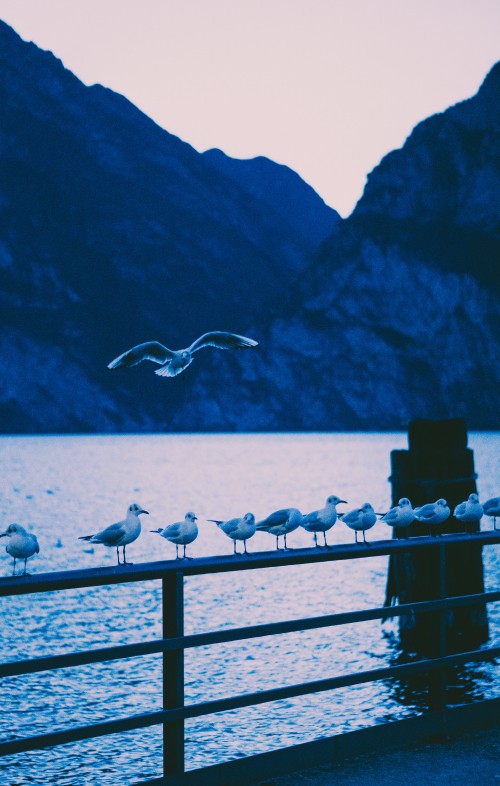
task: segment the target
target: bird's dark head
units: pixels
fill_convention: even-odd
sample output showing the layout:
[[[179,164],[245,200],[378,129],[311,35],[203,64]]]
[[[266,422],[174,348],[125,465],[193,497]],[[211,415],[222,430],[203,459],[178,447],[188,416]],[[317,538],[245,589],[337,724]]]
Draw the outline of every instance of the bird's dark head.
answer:
[[[335,495],[332,495],[327,498],[326,503],[328,505],[336,505],[342,503],[346,504],[346,501],[339,498]]]
[[[0,537],[9,537],[16,534],[21,533],[24,531],[22,527],[15,523],[11,523],[8,527],[6,531],[2,533],[0,533]]]
[[[134,503],[129,506],[128,511],[129,513],[133,513],[136,515],[144,514],[148,514],[149,515],[148,511],[144,510],[141,506],[135,503]]]

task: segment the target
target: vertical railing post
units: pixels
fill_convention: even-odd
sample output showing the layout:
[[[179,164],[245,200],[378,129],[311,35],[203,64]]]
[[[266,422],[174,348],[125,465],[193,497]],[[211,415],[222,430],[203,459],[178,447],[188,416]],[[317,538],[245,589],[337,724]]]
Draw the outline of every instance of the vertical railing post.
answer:
[[[184,577],[180,570],[162,577],[162,604],[163,638],[179,637],[184,635],[184,595],[183,591]],[[163,709],[169,709],[184,707],[184,650],[180,649],[163,653]],[[184,772],[184,719],[163,723],[163,762],[164,776],[178,775]]]
[[[430,681],[430,705],[432,709],[441,710],[446,707],[446,697],[447,677],[446,668],[440,668],[435,670]],[[444,657],[447,653],[448,649],[447,644],[447,620],[448,610],[445,607],[438,612],[438,619],[436,631],[437,638],[436,645],[436,657]],[[438,549],[438,578],[437,595],[439,599],[445,599],[447,595],[446,564],[446,546],[440,542]]]

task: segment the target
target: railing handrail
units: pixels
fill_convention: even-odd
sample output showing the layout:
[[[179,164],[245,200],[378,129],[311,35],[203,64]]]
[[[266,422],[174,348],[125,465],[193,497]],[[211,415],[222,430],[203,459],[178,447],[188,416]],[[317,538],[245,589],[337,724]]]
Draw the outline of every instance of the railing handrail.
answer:
[[[362,543],[333,545],[326,549],[312,548],[291,549],[285,552],[271,551],[261,551],[242,555],[212,556],[187,559],[157,561],[133,564],[50,572],[31,575],[19,575],[0,578],[0,597],[93,587],[159,579],[172,574],[180,573],[185,576],[190,576],[295,565],[384,556],[408,550],[431,548],[453,544],[489,545],[500,542],[500,529],[473,533],[453,533],[440,536],[420,536],[405,538],[373,541],[366,545]]]

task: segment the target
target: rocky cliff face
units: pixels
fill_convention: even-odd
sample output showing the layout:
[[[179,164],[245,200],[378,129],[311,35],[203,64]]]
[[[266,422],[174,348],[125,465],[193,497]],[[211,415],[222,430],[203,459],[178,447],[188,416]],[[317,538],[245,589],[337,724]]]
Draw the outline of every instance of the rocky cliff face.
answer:
[[[239,163],[214,150],[202,155],[152,122],[125,99],[98,85],[87,89],[52,56],[23,41],[0,22],[0,379],[0,432],[45,432],[137,430],[400,429],[413,417],[466,417],[470,427],[498,428],[498,325],[499,66],[494,67],[477,96],[419,124],[401,150],[389,154],[369,176],[365,192],[351,217],[343,222],[290,170],[263,159]],[[105,367],[112,358],[134,344],[153,338],[178,348],[209,329],[228,329],[257,338],[259,349],[239,352],[202,351],[188,370],[173,380],[156,377],[151,364],[111,372]]]

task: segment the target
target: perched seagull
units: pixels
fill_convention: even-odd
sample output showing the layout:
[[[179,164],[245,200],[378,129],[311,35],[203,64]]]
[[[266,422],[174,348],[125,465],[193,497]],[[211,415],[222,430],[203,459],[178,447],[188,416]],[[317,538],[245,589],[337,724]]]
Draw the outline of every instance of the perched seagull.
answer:
[[[27,559],[40,551],[39,545],[36,536],[28,532],[19,524],[14,523],[9,525],[6,531],[0,534],[0,537],[7,537],[9,540],[6,546],[6,552],[14,558],[13,575],[15,575],[16,563],[16,559],[24,559],[24,570],[22,575],[27,574],[26,567]]]
[[[467,525],[470,524],[474,524],[479,522],[483,515],[483,507],[479,501],[478,493],[471,493],[469,496],[467,501],[462,502],[456,506],[453,513],[454,517]]]
[[[432,525],[439,525],[450,517],[450,510],[445,499],[440,498],[434,503],[430,503],[414,509],[415,517],[419,522],[429,524],[429,533],[432,533]]]
[[[256,530],[266,532],[276,537],[276,549],[279,550],[279,537],[283,535],[284,541],[284,549],[287,550],[286,538],[287,534],[298,528],[302,522],[302,514],[297,508],[287,508],[276,511],[263,520],[256,523]]]
[[[317,542],[317,532],[323,532],[324,538],[324,547],[328,546],[326,539],[326,531],[332,528],[336,521],[338,516],[336,509],[336,505],[342,503],[347,503],[333,494],[326,499],[325,507],[319,510],[315,511],[303,516],[301,524],[304,529],[314,535],[315,546],[321,548]]]
[[[133,503],[128,507],[126,518],[122,521],[113,524],[107,527],[103,530],[93,535],[81,536],[80,539],[94,543],[99,543],[111,548],[116,546],[118,565],[123,564],[133,564],[127,563],[125,551],[126,546],[138,538],[141,531],[141,523],[139,517],[142,514],[148,514],[148,511],[143,509],[137,504]],[[119,546],[123,546],[123,563],[120,563]]]
[[[198,528],[196,522],[198,517],[192,512],[187,512],[183,521],[177,522],[159,529],[150,531],[160,535],[164,538],[172,543],[176,545],[176,559],[179,559],[178,549],[179,545],[183,545],[184,549],[183,558],[188,558],[186,555],[186,546],[194,541],[198,535]]]
[[[493,517],[494,525],[494,529],[497,530],[496,523],[496,517],[500,517],[500,497],[495,497],[497,498],[492,498],[483,503],[483,508],[484,514]]]
[[[397,530],[408,527],[415,520],[415,514],[410,501],[408,498],[401,498],[398,503],[398,505],[392,508],[380,518],[385,523]]]
[[[155,341],[147,342],[134,347],[119,356],[108,364],[108,368],[126,367],[136,365],[144,360],[150,360],[162,366],[154,372],[160,376],[174,377],[179,374],[190,365],[193,359],[193,353],[205,347],[215,347],[221,349],[232,349],[253,347],[257,346],[257,342],[249,338],[228,332],[215,331],[207,333],[199,337],[187,349],[172,350]]]
[[[244,544],[244,553],[247,554],[246,541],[255,534],[256,529],[254,513],[247,513],[241,518],[236,518],[226,521],[208,519],[216,524],[234,543],[234,554],[238,554],[236,547],[236,540],[242,540]]]
[[[341,515],[341,520],[350,528],[355,531],[355,543],[358,543],[357,535],[360,530],[363,534],[363,540],[366,545],[369,545],[365,536],[365,531],[373,527],[377,520],[375,511],[370,503],[365,503],[359,508]]]

